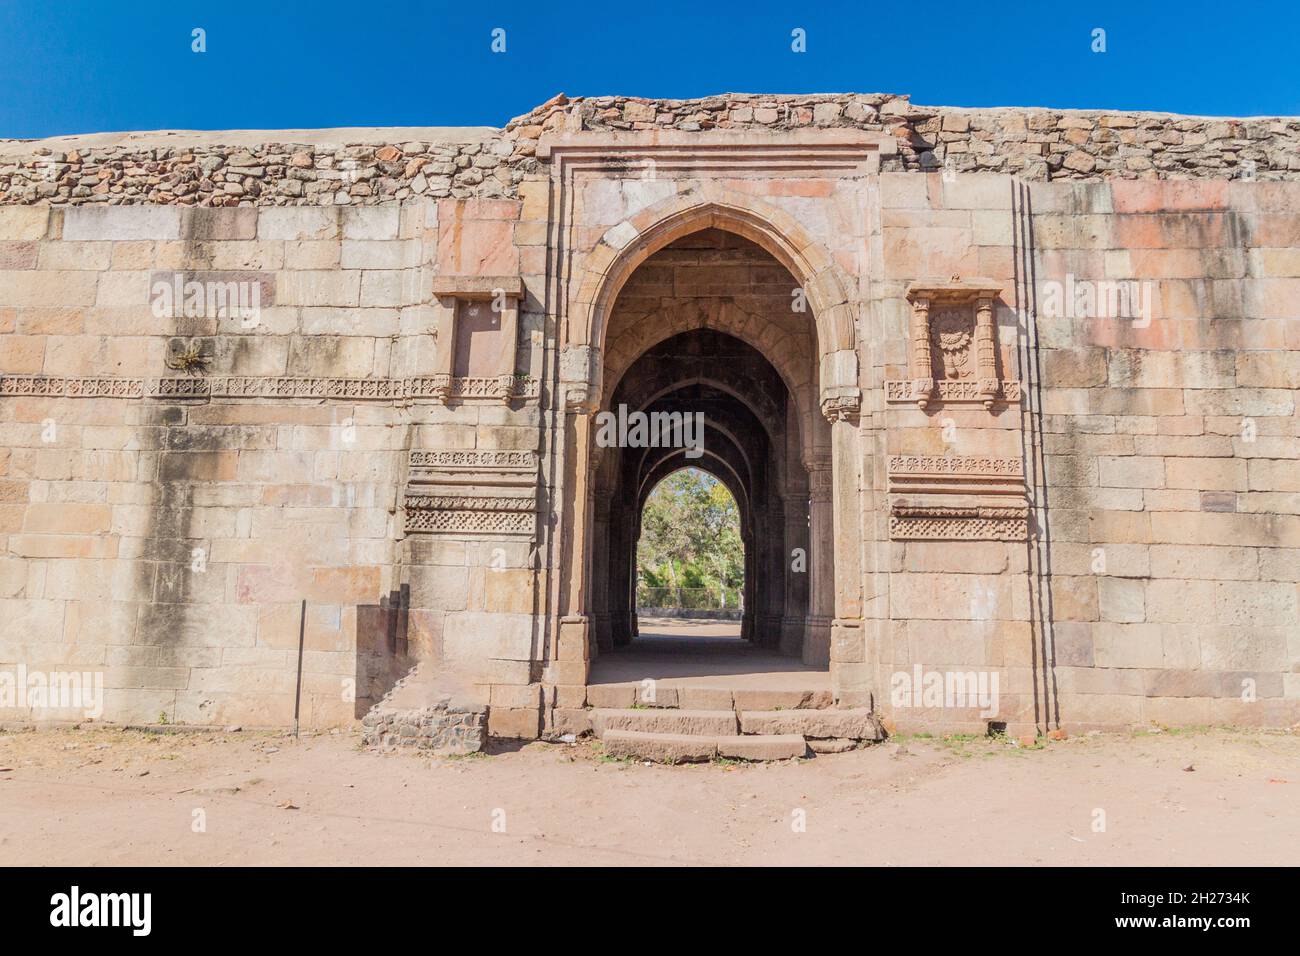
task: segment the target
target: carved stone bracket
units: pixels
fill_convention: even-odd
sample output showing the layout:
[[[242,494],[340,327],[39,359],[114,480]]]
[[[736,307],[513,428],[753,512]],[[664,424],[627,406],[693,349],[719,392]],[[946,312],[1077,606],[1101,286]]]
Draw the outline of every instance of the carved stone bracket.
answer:
[[[861,392],[855,389],[823,396],[820,405],[823,415],[832,423],[843,421],[855,423],[859,420],[861,408]]]
[[[978,278],[964,280],[955,275],[950,280],[920,280],[911,284],[906,293],[912,308],[909,329],[909,379],[886,382],[886,400],[892,402],[915,402],[922,411],[933,401],[946,403],[979,402],[988,410],[998,401],[1019,402],[1019,382],[1003,379],[998,369],[996,332],[993,311],[1003,286],[994,280]]]
[[[534,451],[510,450],[453,450],[414,450],[410,452],[407,490],[404,497],[405,529],[408,533],[432,533],[536,537],[538,456]]]

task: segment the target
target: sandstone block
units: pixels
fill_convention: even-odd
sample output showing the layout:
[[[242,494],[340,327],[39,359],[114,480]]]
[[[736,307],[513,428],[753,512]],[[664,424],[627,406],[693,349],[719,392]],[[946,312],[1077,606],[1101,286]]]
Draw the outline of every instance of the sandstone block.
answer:
[[[516,739],[537,739],[540,734],[540,709],[535,707],[518,709],[490,707],[488,714],[488,734],[493,737]]]
[[[214,208],[200,207],[184,209],[181,222],[181,232],[185,239],[210,241],[251,240],[257,237],[258,209],[254,207],[220,207]]]
[[[400,217],[400,206],[351,206],[344,208],[342,215],[342,233],[344,239],[365,240],[396,240],[398,236]]]
[[[66,240],[172,240],[181,238],[181,219],[182,209],[178,207],[141,205],[123,206],[74,206],[65,210],[62,237]]]
[[[0,239],[14,241],[39,240],[45,238],[50,211],[49,206],[30,206],[8,205],[0,208]]]
[[[692,685],[682,685],[677,688],[678,703],[681,708],[700,710],[733,710],[733,694],[730,689],[721,687],[704,687]]]
[[[741,731],[746,734],[800,735],[811,738],[827,738],[880,739],[880,732],[870,711],[864,708],[852,709],[831,709],[818,710],[762,711],[742,711],[739,715]]]
[[[549,730],[552,735],[572,734],[576,736],[581,736],[592,732],[591,720],[589,712],[582,708],[566,708],[556,707],[552,709]]]
[[[605,752],[614,757],[640,758],[664,763],[697,762],[712,760],[718,753],[717,743],[713,737],[673,734],[648,733],[633,731],[609,731],[601,739]]]
[[[677,709],[625,709],[619,710],[599,708],[592,711],[592,725],[597,736],[603,737],[607,731],[618,730],[638,731],[647,733],[712,735],[735,734],[737,730],[736,714],[731,711],[700,711]]]
[[[807,756],[808,745],[803,736],[796,734],[751,735],[719,736],[717,740],[718,756],[758,761],[794,759]]]
[[[264,207],[259,209],[257,237],[264,240],[288,240],[295,241],[336,239],[339,235],[338,210],[331,208],[296,206],[292,207]]]

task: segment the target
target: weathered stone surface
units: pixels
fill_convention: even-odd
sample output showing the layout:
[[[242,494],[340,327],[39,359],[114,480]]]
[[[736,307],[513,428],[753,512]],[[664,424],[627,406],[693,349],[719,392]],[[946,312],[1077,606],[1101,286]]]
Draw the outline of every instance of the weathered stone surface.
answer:
[[[496,737],[519,739],[536,739],[540,733],[540,714],[538,708],[503,708],[491,707],[488,713],[488,731],[491,736]]]
[[[1228,120],[1170,117],[1162,114],[1040,110],[976,110],[913,106],[904,95],[844,94],[754,96],[734,94],[700,100],[645,100],[623,97],[583,98],[547,103],[474,141],[454,143],[446,130],[428,129],[425,142],[315,145],[269,143],[244,149],[221,145],[220,136],[195,136],[189,143],[172,136],[163,146],[93,146],[66,153],[61,163],[51,163],[35,143],[15,153],[0,202],[155,204],[357,207],[398,201],[409,196],[514,196],[522,178],[536,169],[536,141],[543,131],[615,131],[646,128],[695,132],[705,129],[785,131],[840,128],[890,133],[899,144],[888,169],[1011,172],[1027,180],[1148,180],[1227,179],[1292,180],[1300,173],[1292,163],[1300,138],[1294,124],[1278,119]],[[1138,189],[1116,209],[1154,212],[1168,196]],[[1124,145],[1115,150],[1116,130]]]
[[[636,696],[640,685],[630,684],[599,684],[586,686],[586,702],[590,707],[600,709],[619,709],[630,708],[636,701]]]
[[[733,693],[729,688],[711,687],[703,687],[692,685],[683,685],[678,688],[679,706],[686,709],[703,710],[733,710]]]
[[[655,733],[626,730],[610,730],[600,738],[605,752],[611,756],[637,758],[664,763],[699,762],[715,759],[718,753],[718,745],[714,737],[683,734]]]
[[[632,730],[650,733],[675,734],[706,734],[710,735],[733,734],[738,730],[736,713],[729,711],[702,711],[678,709],[596,709],[592,711],[592,727],[597,736],[603,738],[607,732],[617,730]]]
[[[809,738],[880,739],[881,734],[871,712],[866,709],[832,709],[819,710],[751,711],[739,713],[740,727],[742,734],[799,734]]]
[[[757,761],[764,761],[800,758],[807,755],[808,745],[804,738],[797,734],[783,735],[751,735],[721,736],[717,738],[718,756]]]
[[[834,754],[847,752],[862,747],[862,741],[851,738],[812,738],[807,741],[807,746],[815,754]]]
[[[762,689],[736,688],[733,692],[735,711],[761,711],[799,709],[823,709],[832,706],[833,700],[829,691],[768,690]]]

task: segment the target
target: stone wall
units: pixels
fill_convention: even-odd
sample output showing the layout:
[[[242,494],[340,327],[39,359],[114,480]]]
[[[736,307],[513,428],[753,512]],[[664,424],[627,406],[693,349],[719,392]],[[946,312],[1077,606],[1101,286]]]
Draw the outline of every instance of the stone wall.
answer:
[[[77,669],[104,671],[106,711],[115,720],[284,726],[292,717],[301,600],[307,600],[302,719],[306,726],[331,726],[358,718],[414,661],[428,656],[481,658],[463,644],[483,613],[531,608],[531,588],[510,569],[526,567],[528,550],[508,540],[499,578],[484,586],[492,539],[471,546],[477,574],[467,570],[466,545],[421,551],[404,538],[402,496],[412,448],[536,447],[538,416],[470,395],[453,410],[432,401],[427,374],[438,331],[427,304],[439,242],[437,205],[421,200],[400,207],[334,208],[6,207],[0,212],[0,533],[6,542],[0,564],[0,663],[48,673]],[[184,283],[256,282],[261,305],[254,322],[235,314],[156,314],[157,282],[169,287],[178,275]],[[443,232],[474,233],[456,219],[462,205],[448,199]],[[528,682],[528,619],[523,613],[522,673],[513,678]],[[180,359],[191,349],[202,364],[187,370]],[[444,637],[443,613],[458,624]]]
[[[889,545],[891,638],[883,642],[879,687],[899,672],[1000,669],[1003,720],[1013,723],[1057,710],[1076,728],[1128,723],[1289,725],[1300,710],[1300,486],[1295,479],[1300,450],[1296,400],[1300,383],[1299,185],[1289,184],[1138,182],[1036,184],[1015,188],[1001,178],[921,179],[888,174],[881,176],[880,308],[887,378],[906,377],[909,307],[894,277],[949,272],[993,277],[1007,289],[998,312],[1003,367],[1025,383],[1025,414],[889,405],[885,454],[866,464],[883,487],[890,456],[1003,456],[1024,461],[1037,543],[894,541]],[[1059,307],[1056,292],[1108,281],[1140,281],[1150,314],[1119,315]],[[905,707],[893,715],[898,726],[984,727],[979,712]]]
[[[788,452],[810,470],[782,513],[811,502],[811,549],[824,564],[809,607],[830,636],[833,680],[842,704],[874,704],[898,727],[983,730],[979,709],[894,705],[889,690],[900,672],[998,672],[1002,721],[1012,725],[1121,726],[1142,722],[1290,724],[1300,716],[1300,500],[1296,398],[1300,383],[1300,182],[1235,181],[1248,158],[1259,180],[1293,179],[1295,121],[1094,116],[1030,111],[924,111],[897,97],[730,97],[670,104],[612,98],[554,102],[478,140],[287,146],[157,146],[128,174],[138,144],[41,158],[0,171],[0,484],[0,669],[103,672],[110,720],[284,726],[292,716],[300,601],[307,599],[304,724],[324,727],[354,721],[419,660],[459,673],[490,706],[489,733],[529,737],[550,724],[538,708],[581,708],[593,641],[581,571],[593,557],[584,484],[595,465],[574,424],[617,387],[591,356],[603,345],[609,374],[628,368],[661,338],[656,321],[743,338],[783,371],[811,444]],[[703,228],[734,229],[794,269],[808,263],[806,336],[755,314],[725,324],[751,279],[708,288],[712,311],[671,290],[683,307],[637,308],[635,282],[607,341],[586,337],[601,276],[643,245],[646,256]],[[258,295],[256,317],[155,305],[176,278]],[[917,330],[954,308],[972,320],[919,359]],[[1074,293],[1134,282],[1138,314],[1117,314]],[[938,145],[981,171],[916,172]]]
[[[276,141],[234,146],[248,134],[193,133],[143,134],[104,146],[98,137],[68,137],[44,142],[0,141],[0,203],[240,205],[363,205],[399,202],[412,197],[517,197],[519,182],[538,169],[535,146],[543,133],[632,130],[701,131],[715,129],[783,131],[811,128],[855,128],[889,134],[899,147],[884,169],[1010,172],[1024,180],[1189,179],[1294,180],[1300,178],[1300,121],[1293,117],[1235,119],[1151,113],[1004,108],[972,109],[913,105],[907,96],[888,94],[765,95],[729,94],[693,100],[659,100],[624,97],[567,98],[562,94],[495,131],[464,130],[463,142],[453,129],[410,130],[412,138],[394,142],[380,130],[337,130],[327,143]]]

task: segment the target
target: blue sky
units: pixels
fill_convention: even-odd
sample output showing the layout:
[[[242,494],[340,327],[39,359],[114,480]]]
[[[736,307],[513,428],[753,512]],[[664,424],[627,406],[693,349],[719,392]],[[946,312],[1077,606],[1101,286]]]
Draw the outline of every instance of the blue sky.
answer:
[[[1012,105],[1163,110],[1214,115],[1300,114],[1300,3],[1123,2],[912,3],[830,2],[544,2],[270,0],[259,4],[147,0],[0,0],[0,138],[111,130],[174,128],[209,129],[416,125],[499,125],[557,93],[684,97],[723,92],[906,92],[923,105]],[[206,30],[207,53],[191,52],[191,29]],[[791,30],[806,30],[807,53],[791,52]],[[1093,28],[1106,30],[1106,53],[1091,52]],[[505,29],[506,53],[492,53],[492,29]]]

